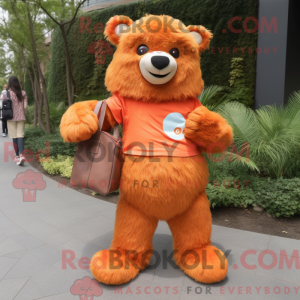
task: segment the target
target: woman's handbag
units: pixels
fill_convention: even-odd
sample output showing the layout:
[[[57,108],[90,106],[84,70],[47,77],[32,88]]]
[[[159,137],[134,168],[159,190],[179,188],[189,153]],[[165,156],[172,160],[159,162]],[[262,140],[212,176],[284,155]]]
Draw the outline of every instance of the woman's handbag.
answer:
[[[123,163],[123,152],[119,129],[117,123],[114,127],[114,131],[113,136],[110,134],[102,130],[107,105],[105,101],[99,101],[96,106],[94,112],[98,117],[99,110],[101,109],[99,120],[99,124],[97,132],[88,140],[84,141],[78,143],[75,155],[70,184],[72,186],[84,188],[88,188],[102,195],[106,195],[119,189],[120,183],[121,171]]]
[[[10,98],[10,93],[11,92],[7,91],[7,99],[2,101],[2,110],[1,119],[5,120],[9,120],[13,119],[13,107],[12,100]]]

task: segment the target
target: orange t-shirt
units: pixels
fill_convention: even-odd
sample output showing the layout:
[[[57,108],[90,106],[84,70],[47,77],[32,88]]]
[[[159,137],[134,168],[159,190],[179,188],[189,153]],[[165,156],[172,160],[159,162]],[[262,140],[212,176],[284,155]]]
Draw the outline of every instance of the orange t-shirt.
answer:
[[[185,102],[172,102],[150,103],[124,98],[115,94],[106,100],[107,104],[111,111],[115,119],[119,124],[123,124],[123,150],[125,154],[145,156],[174,156],[185,157],[197,155],[201,152],[197,149],[197,145],[192,141],[184,137],[183,131],[188,114],[201,105],[200,101],[196,97]]]

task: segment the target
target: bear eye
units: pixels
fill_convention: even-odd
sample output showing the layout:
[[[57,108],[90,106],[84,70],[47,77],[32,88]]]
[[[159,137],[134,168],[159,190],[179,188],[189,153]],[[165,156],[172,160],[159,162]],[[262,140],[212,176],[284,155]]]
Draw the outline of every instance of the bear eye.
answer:
[[[172,48],[169,52],[174,58],[178,58],[179,56],[179,50],[176,48]]]
[[[137,49],[137,53],[138,55],[142,55],[146,54],[149,50],[147,46],[145,45],[140,45]]]

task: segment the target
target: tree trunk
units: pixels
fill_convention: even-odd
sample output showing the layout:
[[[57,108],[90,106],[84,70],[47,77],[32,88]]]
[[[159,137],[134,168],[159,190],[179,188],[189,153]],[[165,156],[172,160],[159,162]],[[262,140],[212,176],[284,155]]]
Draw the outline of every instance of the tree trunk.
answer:
[[[38,108],[37,100],[37,96],[35,86],[35,84],[33,80],[32,75],[26,63],[26,61],[24,61],[26,70],[29,77],[30,78],[31,86],[34,96],[34,116],[33,127],[36,128],[37,126],[37,106]]]
[[[43,105],[42,94],[40,88],[40,81],[37,73],[34,66],[33,65],[34,75],[34,87],[36,98],[37,115],[37,119],[39,126],[43,129],[41,130],[45,130],[45,127],[43,121],[43,117],[42,112],[43,114]]]
[[[47,93],[45,78],[43,74],[40,66],[39,59],[37,53],[35,40],[34,35],[34,30],[32,21],[32,17],[27,3],[26,0],[23,0],[26,6],[27,12],[27,16],[29,24],[29,28],[31,37],[31,42],[33,53],[35,65],[37,69],[40,81],[42,85],[42,91],[43,89],[42,97],[45,110],[46,130],[49,134],[51,132],[50,123],[50,117],[48,104]],[[40,90],[39,88],[36,90]]]
[[[68,103],[70,107],[74,102],[74,101],[75,81],[72,74],[70,57],[69,52],[68,44],[66,35],[64,25],[60,25],[60,30],[61,28],[64,43],[64,47],[66,62],[66,69],[67,85]]]
[[[33,127],[36,128],[38,123],[38,105],[35,99],[34,112],[34,118]]]

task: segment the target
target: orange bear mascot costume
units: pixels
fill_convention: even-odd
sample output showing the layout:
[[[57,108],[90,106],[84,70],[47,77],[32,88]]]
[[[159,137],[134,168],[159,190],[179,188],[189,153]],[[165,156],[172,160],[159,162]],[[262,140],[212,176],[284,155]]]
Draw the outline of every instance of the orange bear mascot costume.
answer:
[[[118,285],[128,282],[149,265],[153,249],[152,239],[159,220],[165,220],[169,225],[173,238],[174,259],[178,266],[189,276],[202,283],[219,282],[227,276],[228,262],[224,254],[211,244],[212,221],[209,202],[205,191],[209,175],[207,164],[201,152],[222,153],[232,142],[232,129],[222,117],[202,106],[197,98],[204,88],[200,66],[200,53],[208,48],[213,34],[202,26],[186,26],[180,21],[164,15],[160,16],[148,15],[135,22],[125,16],[116,16],[111,18],[106,25],[105,34],[110,42],[118,47],[107,69],[105,83],[112,96],[107,101],[107,107],[103,129],[107,131],[117,123],[123,124],[123,150],[125,157],[121,177],[120,198],[117,205],[114,235],[110,249],[101,250],[92,257],[90,268],[93,275],[99,282],[112,285]],[[62,119],[60,128],[63,139],[68,142],[78,142],[89,139],[96,131],[98,126],[98,117],[93,113],[97,100],[76,103],[67,110]],[[116,252],[119,260],[123,262],[118,268],[112,266]]]

